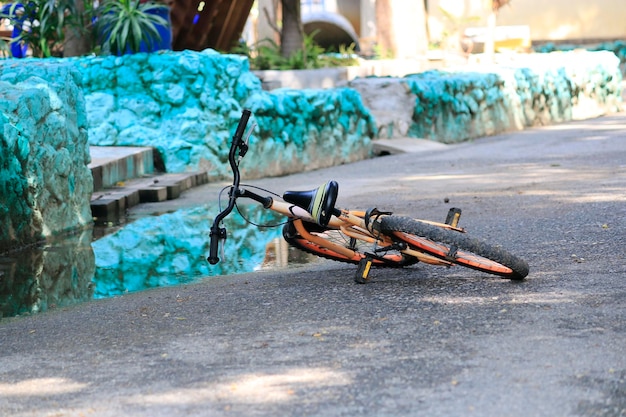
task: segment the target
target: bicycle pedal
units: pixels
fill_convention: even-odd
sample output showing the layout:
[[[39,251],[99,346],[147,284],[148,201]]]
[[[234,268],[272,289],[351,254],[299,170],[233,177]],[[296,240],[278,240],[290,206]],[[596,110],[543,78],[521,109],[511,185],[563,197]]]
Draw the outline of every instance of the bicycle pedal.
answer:
[[[458,223],[460,219],[462,210],[459,208],[450,208],[446,218],[445,223],[455,228],[458,226]]]
[[[445,257],[447,260],[452,261],[454,262],[457,258],[458,247],[455,245],[451,245],[448,252]]]
[[[369,280],[369,273],[373,262],[373,258],[370,254],[366,254],[365,258],[362,258],[359,263],[355,277],[355,282],[361,284],[366,284]]]

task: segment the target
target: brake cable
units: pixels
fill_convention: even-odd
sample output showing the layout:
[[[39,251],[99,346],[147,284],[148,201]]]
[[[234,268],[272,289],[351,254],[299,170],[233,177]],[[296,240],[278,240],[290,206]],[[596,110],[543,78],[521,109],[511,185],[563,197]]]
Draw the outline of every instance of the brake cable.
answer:
[[[281,222],[277,224],[259,224],[254,222],[248,218],[244,215],[238,205],[235,201],[235,207],[240,216],[244,219],[245,222],[256,227],[263,228],[272,228],[281,226],[288,223],[289,220]],[[240,186],[250,188],[270,194],[276,197],[281,198],[281,196],[276,193],[258,186],[251,185],[247,184],[240,184]],[[220,190],[218,197],[218,208],[221,212],[221,201],[223,193],[228,189],[232,189],[232,186],[226,186]]]

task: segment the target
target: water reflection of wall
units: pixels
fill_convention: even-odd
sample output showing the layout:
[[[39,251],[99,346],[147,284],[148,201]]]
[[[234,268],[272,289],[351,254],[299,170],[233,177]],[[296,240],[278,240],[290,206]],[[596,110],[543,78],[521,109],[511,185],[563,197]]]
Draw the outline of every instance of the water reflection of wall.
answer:
[[[90,300],[93,294],[92,280],[95,269],[95,257],[91,246],[92,232],[91,228],[79,234],[66,237],[61,240],[54,240],[41,247],[32,248],[7,255],[0,259],[0,317],[4,317],[41,312],[53,307],[62,307]]]
[[[282,219],[258,206],[243,206],[239,208],[249,222],[235,212],[225,220],[228,236],[221,262],[213,267],[205,260],[208,253],[210,225],[219,208],[206,206],[140,219],[111,234],[92,242],[93,230],[89,229],[81,234],[50,242],[44,246],[11,254],[0,259],[0,318],[42,312],[54,307],[62,307],[88,301],[151,288],[184,284],[204,277],[249,272],[272,265],[285,267],[287,258],[296,263],[306,262],[302,254],[293,255],[286,247],[281,235]],[[274,260],[276,251],[286,255]],[[279,227],[265,228],[258,225],[274,225]]]
[[[208,251],[210,226],[213,219],[219,210],[215,207],[203,206],[138,220],[113,234],[104,237],[94,242],[93,246],[96,258],[95,287],[95,298],[102,298],[150,288],[188,283],[202,277],[247,272],[253,271],[263,263],[266,244],[281,234],[281,227],[261,228],[249,224],[235,212],[225,219],[225,224],[228,234],[224,251],[225,255],[219,264],[212,266],[207,263],[206,258]],[[243,206],[239,208],[251,222],[257,225],[278,224],[281,220],[276,218],[274,214],[256,206]]]

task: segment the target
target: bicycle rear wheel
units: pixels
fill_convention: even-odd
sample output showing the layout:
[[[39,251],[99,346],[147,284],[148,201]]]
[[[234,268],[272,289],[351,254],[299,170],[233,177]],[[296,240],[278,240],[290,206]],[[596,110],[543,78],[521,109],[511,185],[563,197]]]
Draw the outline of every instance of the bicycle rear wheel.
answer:
[[[373,245],[350,237],[346,235],[339,230],[326,228],[313,223],[303,222],[303,225],[308,233],[321,237],[336,244],[349,248],[355,252],[354,257],[348,257],[344,255],[323,247],[314,242],[308,240],[299,234],[294,226],[293,221],[290,221],[283,226],[283,237],[291,246],[308,253],[324,258],[336,261],[358,265],[361,260],[366,257],[366,252],[373,253],[375,249]],[[372,265],[380,267],[403,267],[417,263],[418,259],[414,257],[406,255],[394,250],[390,250],[382,254],[378,254],[372,261]]]
[[[412,218],[399,216],[381,216],[379,221],[374,222],[374,228],[395,239],[403,241],[416,250],[425,252],[438,258],[447,260],[455,264],[510,279],[517,280],[525,279],[529,272],[529,268],[526,262],[501,248],[494,246],[475,238],[470,237],[459,232],[425,223]]]

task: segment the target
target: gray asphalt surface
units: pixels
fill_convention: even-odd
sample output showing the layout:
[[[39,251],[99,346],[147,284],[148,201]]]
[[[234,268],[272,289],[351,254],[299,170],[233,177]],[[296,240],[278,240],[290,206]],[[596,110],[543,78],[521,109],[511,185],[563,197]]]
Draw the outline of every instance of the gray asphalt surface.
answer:
[[[473,235],[501,245],[530,262],[531,272],[527,280],[518,284],[462,268],[438,268],[420,264],[401,270],[373,270],[371,285],[353,283],[354,267],[323,261],[291,269],[208,279],[198,284],[143,292],[0,322],[0,416],[417,416],[626,416],[626,113],[607,117],[507,134],[419,152],[384,157],[316,172],[252,182],[276,191],[312,188],[331,178],[340,182],[339,206],[364,208],[373,206],[425,219],[443,220],[450,206],[463,208],[461,223]],[[215,196],[220,185],[212,184],[189,191],[169,206],[138,206],[133,215],[201,203]]]

